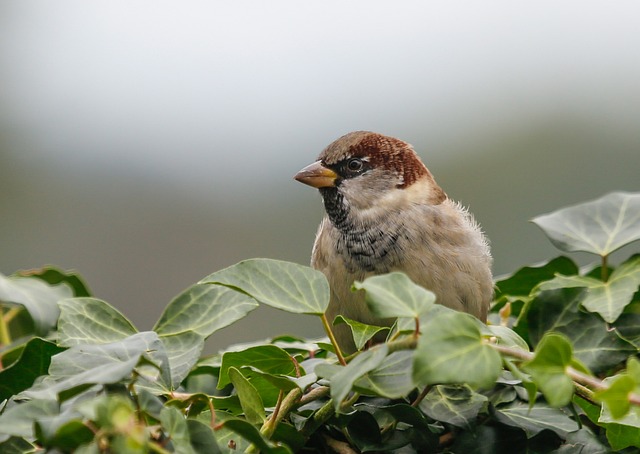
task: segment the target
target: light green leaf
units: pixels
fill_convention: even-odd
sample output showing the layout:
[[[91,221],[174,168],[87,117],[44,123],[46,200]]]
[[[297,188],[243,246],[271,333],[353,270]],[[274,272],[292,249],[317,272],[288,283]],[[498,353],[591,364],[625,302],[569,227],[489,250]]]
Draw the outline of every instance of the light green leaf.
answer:
[[[465,385],[440,385],[432,388],[419,406],[424,413],[435,420],[445,422],[464,429],[470,429],[475,425],[478,414],[486,411],[488,404],[488,397],[475,392],[469,387]]]
[[[482,334],[495,337],[498,345],[521,349],[525,351],[529,351],[528,345],[524,339],[511,329],[500,325],[482,325]]]
[[[122,341],[108,344],[92,345],[77,345],[53,357],[49,369],[49,377],[41,383],[22,393],[26,397],[37,399],[57,398],[61,394],[70,397],[94,384],[107,384],[116,383],[129,377],[143,355],[148,352],[164,352],[164,347],[154,332],[143,332],[134,335]]]
[[[382,327],[373,325],[369,325],[338,315],[334,322],[334,326],[342,323],[346,324],[350,327],[357,350],[362,350],[366,343],[378,333],[389,330],[389,327]]]
[[[28,312],[34,322],[35,330],[35,334],[39,336],[45,336],[54,328],[57,322],[59,314],[58,301],[72,297],[73,293],[70,287],[65,283],[52,286],[38,278],[20,277],[6,277],[0,273],[0,302],[12,303],[22,305]]]
[[[532,221],[542,229],[556,247],[564,251],[583,251],[605,256],[622,247],[640,239],[640,193],[613,192],[595,200],[561,209],[552,213],[536,217]]]
[[[620,419],[627,415],[630,409],[629,394],[635,391],[637,384],[635,380],[629,375],[625,374],[621,374],[613,377],[609,377],[604,380],[604,383],[607,384],[607,389],[595,392],[594,397],[603,402],[611,419],[601,416],[600,422],[616,422],[621,423]],[[630,414],[628,419],[636,421],[633,425],[638,424],[640,420],[637,415]]]
[[[279,446],[273,446],[269,441],[265,439],[257,428],[248,422],[241,419],[234,418],[230,418],[224,421],[223,429],[226,428],[230,429],[244,439],[249,441],[257,447],[259,452],[263,454],[291,454],[292,452],[288,447],[283,445]],[[222,444],[221,440],[218,439],[219,443]]]
[[[165,407],[161,411],[160,419],[161,425],[164,430],[167,437],[170,438],[176,452],[187,454],[196,454],[191,445],[190,436],[186,420],[179,410],[173,407]]]
[[[352,389],[355,382],[366,373],[373,370],[381,364],[387,355],[388,348],[385,343],[361,353],[355,358],[345,367],[332,376],[331,381],[331,393],[337,413],[339,412],[343,401]]]
[[[581,304],[589,311],[599,313],[606,322],[614,323],[624,309],[632,300],[635,293],[640,285],[640,256],[637,256],[621,265],[614,271],[606,282],[586,276],[557,276],[552,280],[542,283],[539,288],[542,291],[563,288],[587,288],[588,290]]]
[[[423,288],[412,282],[406,274],[398,272],[370,277],[362,282],[354,282],[353,288],[366,291],[365,297],[368,306],[372,313],[381,318],[409,317],[416,318],[430,309],[433,305],[436,299],[435,295],[430,291]]]
[[[225,352],[222,357],[222,363],[220,369],[218,384],[218,389],[221,389],[231,382],[227,372],[231,367],[240,368],[246,366],[250,366],[263,372],[273,374],[295,376],[295,366],[291,357],[287,352],[280,348],[273,345],[262,345],[235,352]]]
[[[572,347],[570,342],[565,336],[554,333],[546,333],[536,348],[535,354],[533,359],[523,365],[523,369],[530,374],[544,395],[548,402],[553,407],[559,407],[567,405],[571,400],[574,391],[573,382],[566,373],[567,368],[572,364]]]
[[[394,352],[387,356],[379,366],[367,373],[359,380],[354,385],[359,389],[364,389],[369,390],[380,396],[391,398],[400,398],[405,396],[415,388],[416,384],[413,382],[411,370],[413,363],[413,352],[408,350]]]
[[[60,308],[60,316],[58,322],[58,344],[68,347],[81,344],[102,344],[120,341],[136,333],[136,329],[127,318],[109,304],[98,299],[87,297],[65,299],[57,303]]]
[[[321,315],[325,312],[329,302],[329,286],[325,277],[321,272],[305,266],[283,261],[268,259],[250,259],[214,273],[199,282],[203,284],[218,284],[233,288],[249,295],[259,302],[288,312]]]
[[[213,434],[213,431],[211,427],[195,419],[186,419],[187,426],[192,447],[197,454],[217,454],[222,453]]]
[[[244,413],[247,420],[253,424],[261,424],[266,419],[263,402],[257,391],[238,369],[231,367],[228,372],[230,380],[237,392]]]
[[[38,399],[16,405],[5,410],[0,416],[0,435],[7,435],[32,439],[34,438],[34,422],[43,417],[59,415],[59,404],[56,400]]]
[[[414,356],[413,377],[415,382],[423,385],[436,384],[455,384],[464,383],[479,387],[491,387],[495,382],[500,372],[502,362],[499,354],[483,341],[477,321],[472,316],[445,308],[438,310],[435,316],[428,318],[422,329],[423,334],[420,339]]]
[[[154,327],[154,331],[161,335],[177,334],[186,331],[192,331],[205,338],[240,319],[259,306],[251,297],[224,287],[200,284],[196,284],[186,290],[171,301]]]
[[[531,438],[544,430],[550,430],[558,434],[561,438],[565,438],[568,433],[573,432],[579,429],[578,424],[568,416],[560,409],[550,407],[543,403],[536,403],[530,409],[528,404],[523,402],[517,402],[496,409],[495,416],[498,421],[510,426],[516,427],[525,431],[527,438]]]
[[[197,362],[204,346],[204,338],[201,336],[191,331],[186,331],[178,334],[164,335],[158,337],[163,344],[166,352],[171,374],[171,385],[172,389],[177,389],[193,367]]]

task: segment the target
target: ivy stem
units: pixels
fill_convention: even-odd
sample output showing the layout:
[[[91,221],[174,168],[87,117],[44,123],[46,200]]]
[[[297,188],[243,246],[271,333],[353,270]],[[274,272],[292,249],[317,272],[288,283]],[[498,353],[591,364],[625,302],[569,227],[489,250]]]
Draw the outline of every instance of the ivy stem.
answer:
[[[11,338],[8,327],[7,321],[7,317],[2,309],[0,307],[0,345],[9,345],[11,342]],[[6,313],[9,314],[9,312]]]
[[[283,391],[280,392],[276,408],[267,421],[263,425],[260,430],[260,433],[267,438],[270,439],[274,432],[278,424],[298,403],[303,393],[302,389],[297,387],[293,389],[281,400],[281,396],[285,395]],[[259,452],[255,445],[252,445],[244,452],[249,453],[254,453]]]
[[[605,283],[608,279],[608,255],[602,255],[601,270],[601,280]]]
[[[411,404],[412,407],[417,407],[426,396],[432,387],[429,385],[427,386],[425,386],[425,387],[419,395]]]
[[[324,328],[327,333],[331,343],[334,347],[336,355],[339,361],[342,366],[346,366],[347,364],[339,346],[325,314],[321,314],[321,318]]]
[[[607,390],[608,386],[602,381],[596,378],[586,374],[570,366],[565,369],[565,373],[575,382],[588,388],[593,391],[598,391]],[[533,353],[519,349],[492,344],[487,344],[489,345],[500,353],[504,355],[516,358],[525,361],[529,361],[535,357]],[[640,396],[636,393],[630,393],[628,396],[628,400],[631,404],[640,405]]]

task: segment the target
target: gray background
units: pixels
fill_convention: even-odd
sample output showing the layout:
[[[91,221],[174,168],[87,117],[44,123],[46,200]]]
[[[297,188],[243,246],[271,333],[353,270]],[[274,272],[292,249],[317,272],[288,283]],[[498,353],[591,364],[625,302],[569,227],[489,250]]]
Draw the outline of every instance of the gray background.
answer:
[[[640,7],[637,2],[548,1],[410,2],[355,1],[351,2],[55,1],[7,0],[0,4],[0,273],[52,264],[80,271],[96,295],[120,308],[141,329],[150,329],[172,297],[207,274],[248,257],[271,257],[306,264],[323,207],[317,192],[292,180],[293,173],[312,161],[325,145],[346,132],[367,128],[411,142],[448,193],[470,207],[492,240],[496,275],[558,254],[529,218],[565,205],[595,198],[613,190],[639,191],[640,158]],[[318,320],[262,309],[240,323],[217,334],[209,341],[209,350],[286,332],[314,336],[322,333]]]

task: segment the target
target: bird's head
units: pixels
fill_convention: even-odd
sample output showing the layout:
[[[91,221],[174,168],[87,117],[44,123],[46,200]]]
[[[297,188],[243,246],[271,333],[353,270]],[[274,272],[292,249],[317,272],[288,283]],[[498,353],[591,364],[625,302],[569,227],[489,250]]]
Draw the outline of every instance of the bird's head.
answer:
[[[317,161],[299,171],[294,178],[298,181],[319,189],[325,201],[325,206],[330,215],[330,206],[339,202],[348,211],[356,210],[361,213],[401,209],[407,203],[425,203],[437,205],[445,199],[446,195],[436,183],[432,175],[409,144],[398,139],[367,131],[357,131],[344,135],[325,148],[319,156]]]

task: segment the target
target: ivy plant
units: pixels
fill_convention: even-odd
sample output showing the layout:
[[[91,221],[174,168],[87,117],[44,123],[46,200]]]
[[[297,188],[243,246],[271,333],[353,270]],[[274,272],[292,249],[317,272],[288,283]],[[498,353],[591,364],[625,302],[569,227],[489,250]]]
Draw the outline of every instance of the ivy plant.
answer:
[[[584,251],[595,254],[594,266],[581,268],[567,255],[522,268],[498,280],[488,324],[437,304],[437,297],[399,272],[354,282],[354,291],[364,291],[370,310],[381,317],[397,319],[392,327],[369,326],[343,317],[328,321],[325,314],[329,299],[329,285],[322,273],[305,266],[269,259],[249,259],[203,278],[166,305],[152,331],[140,332],[120,311],[94,296],[78,274],[49,267],[0,277],[0,452],[153,453],[305,452],[564,453],[637,452],[640,446],[640,256],[632,255],[615,266],[609,260],[611,253],[640,239],[640,194],[612,193],[601,198],[532,219],[562,252]],[[317,316],[328,336],[320,340],[275,334],[271,341],[223,348],[216,355],[202,356],[204,341],[213,333],[237,321],[261,304],[292,313]],[[331,332],[336,322],[350,326],[358,352],[345,357]],[[371,345],[370,338],[387,332],[387,342]]]

